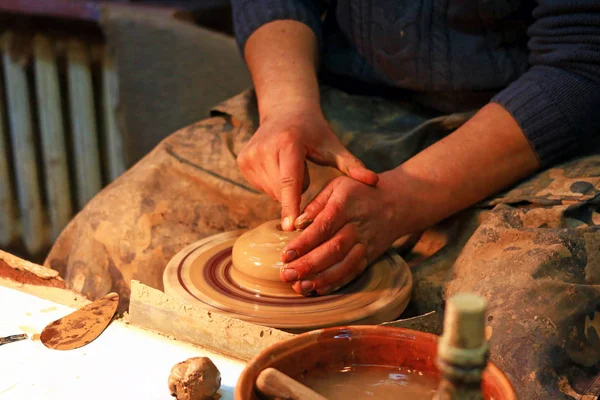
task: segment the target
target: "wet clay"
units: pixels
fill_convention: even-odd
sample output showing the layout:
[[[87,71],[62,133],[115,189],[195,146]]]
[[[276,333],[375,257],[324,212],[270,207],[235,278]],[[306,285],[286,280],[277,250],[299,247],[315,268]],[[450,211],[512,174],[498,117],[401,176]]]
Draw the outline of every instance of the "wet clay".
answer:
[[[280,270],[284,265],[281,259],[281,253],[286,244],[300,235],[301,231],[297,230],[293,231],[282,231],[279,220],[272,220],[261,225],[241,235],[236,241],[233,247],[232,254],[233,265],[238,271],[251,278],[281,283]]]
[[[247,232],[235,231],[211,236],[188,246],[175,256],[165,270],[164,277],[165,292],[187,302],[224,315],[259,325],[294,331],[315,329],[327,326],[347,324],[376,324],[397,318],[405,308],[410,298],[412,279],[410,271],[404,260],[394,253],[387,253],[368,267],[365,272],[344,287],[329,295],[304,297],[295,292],[289,283],[256,278],[239,271],[232,258],[232,247],[237,246],[236,251],[240,251],[238,238]],[[282,241],[273,246],[277,254],[283,246]],[[271,268],[279,279],[279,265]],[[270,229],[276,228],[274,223]]]
[[[384,366],[362,365],[354,365],[338,370],[321,370],[309,371],[297,380],[330,400],[362,399],[393,400],[401,399],[422,400],[429,400],[433,398],[437,389],[438,378],[432,375],[409,369]]]
[[[221,381],[221,376],[219,371],[212,361],[206,357],[194,357],[186,360],[175,365],[172,369],[168,380],[168,384],[171,395],[178,400],[204,400],[213,399],[220,387]]]
[[[81,295],[66,288],[65,282],[58,276],[58,272],[46,267],[32,263],[0,250],[0,284],[5,287],[17,290],[51,301],[74,308],[79,308],[91,302]]]
[[[40,275],[28,269],[20,268],[20,264],[17,264],[13,267],[4,260],[0,258],[0,277],[24,284],[29,284],[46,287],[62,288],[66,288],[65,282],[57,276],[48,276]],[[40,265],[37,272],[45,272]],[[0,256],[2,256],[1,252]]]

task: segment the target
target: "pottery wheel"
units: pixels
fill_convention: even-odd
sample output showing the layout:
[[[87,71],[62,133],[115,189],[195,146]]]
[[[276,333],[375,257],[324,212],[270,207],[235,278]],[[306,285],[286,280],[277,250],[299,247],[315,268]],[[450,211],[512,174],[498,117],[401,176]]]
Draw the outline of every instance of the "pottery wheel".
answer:
[[[190,304],[235,318],[260,325],[283,329],[300,330],[350,324],[377,324],[397,318],[407,306],[412,288],[412,278],[408,265],[397,254],[387,253],[367,268],[363,274],[343,288],[329,295],[310,297],[305,297],[295,293],[290,285],[289,290],[273,294],[263,286],[265,282],[238,282],[239,276],[232,263],[232,248],[236,240],[245,231],[241,230],[219,234],[191,244],[178,253],[169,263],[163,275],[165,292]]]

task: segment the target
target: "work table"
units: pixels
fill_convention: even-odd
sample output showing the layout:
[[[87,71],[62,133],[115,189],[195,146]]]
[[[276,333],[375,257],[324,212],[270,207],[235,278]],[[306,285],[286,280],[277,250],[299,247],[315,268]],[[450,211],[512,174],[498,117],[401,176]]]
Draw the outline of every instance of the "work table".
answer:
[[[172,399],[168,390],[167,381],[171,368],[177,363],[191,357],[208,356],[220,370],[222,378],[220,393],[222,400],[233,399],[234,387],[244,366],[243,362],[227,358],[204,349],[138,328],[119,320],[114,320],[95,341],[78,349],[62,351],[48,349],[38,340],[32,340],[33,335],[41,332],[47,324],[76,310],[17,290],[0,286],[0,337],[27,332],[29,339],[0,346],[0,400],[17,399],[146,399]]]

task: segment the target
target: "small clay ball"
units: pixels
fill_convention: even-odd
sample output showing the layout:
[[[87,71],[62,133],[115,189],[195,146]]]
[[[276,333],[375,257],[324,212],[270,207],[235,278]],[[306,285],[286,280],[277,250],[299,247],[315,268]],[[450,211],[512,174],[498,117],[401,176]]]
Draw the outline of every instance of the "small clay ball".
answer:
[[[219,371],[210,359],[206,357],[194,357],[186,360],[177,364],[172,368],[168,381],[170,393],[178,400],[204,400],[213,399],[221,384],[221,376]]]

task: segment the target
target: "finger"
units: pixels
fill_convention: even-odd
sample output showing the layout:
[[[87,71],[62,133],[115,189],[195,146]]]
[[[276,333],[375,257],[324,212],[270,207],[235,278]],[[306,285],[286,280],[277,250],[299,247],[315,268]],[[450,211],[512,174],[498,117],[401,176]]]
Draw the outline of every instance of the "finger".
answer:
[[[272,197],[262,186],[257,178],[257,175],[255,170],[251,168],[244,168],[246,169],[242,170],[242,176],[243,174],[245,180],[253,187],[262,192]]]
[[[265,165],[264,160],[257,155],[261,152],[254,146],[250,146],[249,143],[236,160],[241,173],[250,184],[250,185],[263,192],[273,199],[278,201],[277,193],[272,186],[267,183],[272,181],[269,176],[269,169],[276,172],[278,167],[276,158],[273,156],[271,162]],[[266,165],[270,166],[266,169]]]
[[[294,230],[293,223],[298,216],[302,192],[302,188],[305,174],[305,160],[306,152],[303,146],[296,143],[292,143],[280,149],[279,156],[279,175],[280,197],[282,209],[282,228],[285,230]]]
[[[296,258],[307,254],[321,244],[333,237],[333,235],[345,225],[347,221],[346,213],[343,204],[332,196],[329,200],[324,208],[314,220],[314,222],[298,237],[289,242],[284,248],[282,253],[284,262],[291,262],[293,259],[288,259],[289,255],[295,252]]]
[[[339,283],[332,284],[318,289],[316,290],[317,294],[321,295],[325,295],[336,291],[346,286],[362,274],[369,264],[367,258],[363,257],[359,262],[357,266],[353,271],[353,273],[348,275]]]
[[[274,200],[278,202],[279,202],[279,198],[276,191],[274,190],[272,185],[265,184],[264,185],[265,181],[264,177],[268,177],[267,173],[263,171],[261,171],[259,176],[262,178],[260,181],[256,180],[263,183],[258,183],[258,184],[262,191]]]
[[[265,192],[272,198],[279,202],[281,198],[280,194],[279,171],[278,158],[276,154],[269,154],[264,157],[259,168],[256,169],[255,178],[259,181]]]
[[[376,173],[366,168],[362,162],[348,151],[346,148],[342,148],[342,150],[336,153],[335,160],[337,168],[346,175],[365,184],[373,186],[377,184],[379,178]]]
[[[320,191],[317,195],[305,208],[303,212],[294,222],[294,226],[298,229],[306,229],[313,221],[317,216],[325,207],[330,198],[334,191],[336,185],[336,181],[332,181]]]
[[[363,183],[371,186],[376,185],[379,179],[378,175],[374,172],[366,168],[362,162],[351,153],[337,137],[327,141],[323,146],[315,155],[317,157],[310,157],[314,161],[321,164],[335,167],[346,175]]]
[[[310,179],[308,166],[306,160],[304,163],[304,176],[302,188],[302,193],[303,193],[309,188],[310,184]]]
[[[352,224],[346,224],[343,228],[334,235],[331,239],[301,258],[294,261],[284,266],[281,271],[280,276],[284,282],[292,282],[315,274],[343,260],[357,241],[356,227]]]
[[[254,176],[255,172],[253,167],[249,161],[247,161],[247,157],[238,156],[237,163],[240,171],[245,180],[252,186],[262,191],[262,187],[257,183]]]
[[[299,293],[305,295],[315,292],[319,294],[325,294],[337,289],[349,283],[364,271],[368,263],[365,257],[365,252],[366,246],[362,243],[356,243],[343,260],[307,279],[296,282],[292,285],[293,289]]]

